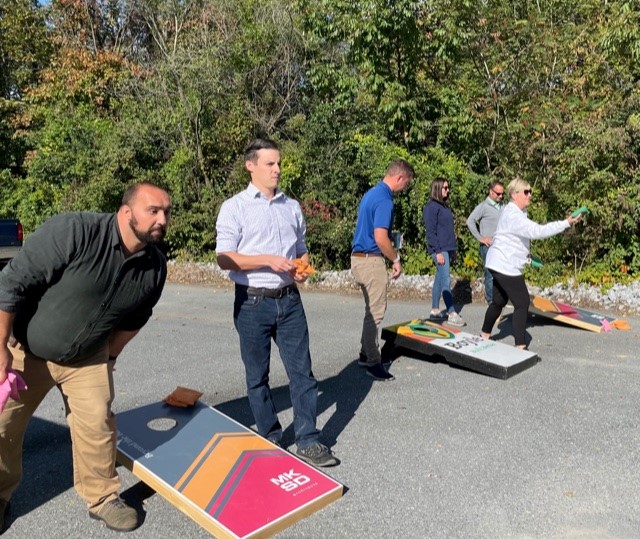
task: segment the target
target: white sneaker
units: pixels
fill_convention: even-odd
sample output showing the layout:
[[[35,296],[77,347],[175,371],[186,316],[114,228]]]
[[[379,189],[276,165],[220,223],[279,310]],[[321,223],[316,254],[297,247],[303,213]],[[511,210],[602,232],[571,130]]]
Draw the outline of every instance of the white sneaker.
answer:
[[[466,325],[466,323],[463,319],[458,313],[454,311],[448,314],[448,322],[450,325],[462,327]]]

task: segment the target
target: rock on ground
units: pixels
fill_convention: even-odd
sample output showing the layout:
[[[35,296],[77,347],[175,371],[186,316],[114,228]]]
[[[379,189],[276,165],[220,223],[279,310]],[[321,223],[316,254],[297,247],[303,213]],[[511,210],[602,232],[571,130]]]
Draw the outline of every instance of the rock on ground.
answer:
[[[531,293],[580,307],[615,312],[617,316],[640,313],[640,280],[629,284],[616,284],[604,291],[599,288],[581,284],[577,286],[572,279],[565,284],[559,283],[547,288],[529,287]],[[231,286],[227,271],[222,270],[214,263],[181,263],[170,261],[168,267],[168,282],[187,284],[204,284],[222,287]],[[390,298],[430,299],[433,282],[433,275],[401,275],[398,279],[390,282],[389,292]],[[338,290],[343,293],[359,293],[359,289],[349,270],[319,272],[303,286],[307,290]],[[461,304],[484,301],[483,288],[483,279],[478,279],[472,282],[452,276],[452,290],[455,302]]]

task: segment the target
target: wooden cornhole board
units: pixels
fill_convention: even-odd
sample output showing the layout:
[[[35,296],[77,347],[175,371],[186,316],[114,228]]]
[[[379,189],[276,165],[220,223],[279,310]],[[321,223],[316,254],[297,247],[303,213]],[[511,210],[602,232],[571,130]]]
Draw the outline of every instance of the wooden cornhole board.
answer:
[[[399,348],[427,355],[440,355],[449,363],[497,378],[506,379],[534,365],[540,360],[535,353],[491,340],[484,340],[479,336],[464,332],[454,327],[424,319],[416,319],[382,329],[381,337],[386,341],[382,349],[383,358],[399,356]]]
[[[602,315],[583,309],[535,295],[530,295],[531,300],[528,312],[541,316],[594,332],[598,333],[606,331],[606,326],[614,327],[619,323],[618,319],[613,318]]]
[[[269,537],[341,497],[344,488],[341,484],[213,408],[198,402],[193,407],[179,408],[159,402],[117,414],[118,442],[117,459],[135,475],[217,538],[260,538]]]

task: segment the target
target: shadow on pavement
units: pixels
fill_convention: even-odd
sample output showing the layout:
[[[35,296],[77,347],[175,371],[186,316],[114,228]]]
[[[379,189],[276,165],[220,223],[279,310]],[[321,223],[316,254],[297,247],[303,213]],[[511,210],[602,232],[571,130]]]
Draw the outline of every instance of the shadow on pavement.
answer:
[[[457,310],[461,310],[461,306],[464,305],[473,303],[473,295],[472,290],[471,283],[469,279],[458,279],[454,284],[451,290],[451,293],[453,297],[454,303],[458,308]]]
[[[23,479],[12,497],[6,528],[10,526],[12,521],[28,513],[53,499],[73,487],[73,474],[71,444],[69,429],[65,426],[35,417],[33,417],[28,425],[23,446]]]
[[[318,416],[335,405],[335,411],[327,421],[322,429],[321,441],[331,448],[336,443],[339,436],[353,418],[357,410],[368,394],[373,383],[386,383],[376,382],[370,377],[366,375],[365,369],[358,366],[355,360],[346,365],[344,369],[334,376],[319,382]],[[252,427],[254,422],[247,398],[243,397],[215,405],[215,408],[247,427]],[[276,409],[279,413],[291,407],[288,385],[271,388],[272,395]],[[283,448],[295,444],[295,437],[292,424],[284,426],[282,442]]]
[[[382,384],[395,382],[376,381],[366,374],[366,368],[358,366],[357,360],[349,363],[336,375],[320,382],[318,405],[318,415],[335,405],[335,411],[326,422],[322,430],[322,440],[329,447],[335,445],[339,436],[355,416],[356,412],[366,397],[374,383]]]

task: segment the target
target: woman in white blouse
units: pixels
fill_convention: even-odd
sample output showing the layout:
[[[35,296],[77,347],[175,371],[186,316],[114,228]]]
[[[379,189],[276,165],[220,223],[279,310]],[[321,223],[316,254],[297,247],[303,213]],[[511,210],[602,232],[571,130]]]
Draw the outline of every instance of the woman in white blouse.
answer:
[[[493,299],[486,311],[481,333],[483,338],[489,339],[494,325],[509,299],[514,307],[512,322],[514,332],[515,344],[518,348],[526,349],[525,337],[527,316],[530,300],[529,294],[522,271],[526,263],[530,262],[530,240],[547,238],[562,232],[578,221],[582,217],[569,217],[565,220],[551,222],[544,225],[538,224],[527,217],[526,208],[531,203],[532,189],[528,182],[516,177],[507,187],[510,201],[502,211],[492,243],[487,254],[486,266],[494,277],[494,288]]]

